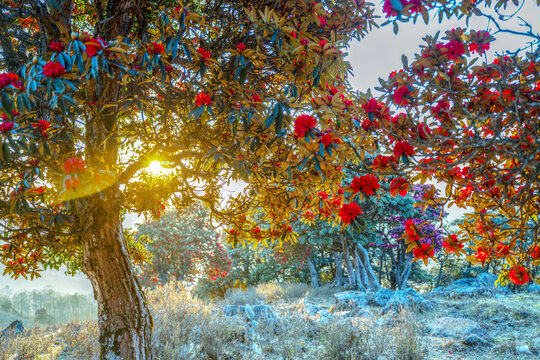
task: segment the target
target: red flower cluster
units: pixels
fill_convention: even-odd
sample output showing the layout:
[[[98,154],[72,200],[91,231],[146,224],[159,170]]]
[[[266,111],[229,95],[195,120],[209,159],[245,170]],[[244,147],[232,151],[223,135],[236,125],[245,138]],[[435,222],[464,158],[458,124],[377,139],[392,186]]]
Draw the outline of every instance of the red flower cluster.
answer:
[[[385,110],[385,105],[386,104],[377,102],[377,100],[373,98],[371,98],[367,103],[362,105],[363,110],[364,110],[369,117],[371,113],[372,115],[378,119],[387,118],[389,117],[389,110],[387,107]]]
[[[384,11],[386,17],[395,16],[401,11],[400,9],[395,7],[398,3],[401,4],[401,9],[406,7],[412,5],[408,10],[412,13],[417,12],[421,12],[423,7],[422,0],[384,0],[383,9],[383,13]]]
[[[71,190],[76,188],[80,186],[80,180],[81,179],[72,177],[65,180],[65,186],[67,190]]]
[[[309,115],[301,115],[296,118],[295,122],[294,131],[297,137],[304,137],[306,132],[307,132],[315,127],[316,123],[316,121],[314,117]]]
[[[479,247],[476,252],[474,256],[477,260],[483,264],[484,264],[484,262],[488,260],[489,256],[489,254],[487,250],[482,247]]]
[[[201,57],[204,63],[205,62],[211,58],[211,54],[207,51],[204,49],[199,47],[196,51],[198,52]]]
[[[47,133],[46,131],[50,126],[49,122],[48,121],[43,119],[39,119],[38,122],[33,124],[33,128],[42,131],[42,135],[43,137],[47,137]]]
[[[392,156],[378,155],[374,158],[373,162],[372,167],[375,171],[381,171],[390,170],[392,169],[392,165],[395,161],[395,158]]]
[[[18,75],[13,73],[4,73],[0,74],[0,90],[8,86],[17,82],[18,80]]]
[[[1,123],[0,124],[0,132],[3,133],[10,131],[14,128],[14,124],[15,123],[6,121]]]
[[[450,105],[447,101],[443,100],[441,100],[435,106],[431,108],[431,114],[437,119],[442,122],[448,121],[451,120],[450,113]]]
[[[397,195],[398,194],[402,196],[406,195],[408,191],[409,183],[406,179],[399,177],[401,178],[396,178],[391,181],[390,188],[390,192],[393,197]]]
[[[156,42],[153,42],[148,45],[147,46],[148,52],[153,55],[160,54],[164,52],[165,50],[164,45]]]
[[[64,51],[64,43],[60,41],[56,42],[57,41],[51,41],[49,48],[53,51],[58,53]]]
[[[247,49],[246,45],[242,42],[241,42],[236,45],[236,50],[239,52],[243,52]]]
[[[393,98],[396,104],[399,105],[406,105],[410,104],[412,100],[411,96],[412,92],[407,85],[403,85],[395,89],[393,94]]]
[[[442,53],[447,55],[449,60],[456,60],[465,53],[465,45],[460,41],[456,40],[452,40],[440,47]]]
[[[417,228],[412,219],[406,220],[404,232],[404,237],[411,242],[418,241],[421,239],[421,235]]]
[[[63,167],[64,171],[68,174],[74,173],[81,172],[86,170],[84,160],[79,158],[73,157],[68,159],[64,162]]]
[[[94,56],[105,47],[108,43],[104,40],[100,38],[94,39],[96,38],[89,38],[85,39],[84,44],[86,47],[86,52],[89,57],[93,57]]]
[[[420,246],[413,249],[413,254],[416,259],[421,259],[425,261],[434,255],[434,247],[429,244],[425,243],[421,243]]]
[[[530,255],[533,260],[538,259],[540,259],[540,246],[535,246],[531,251]]]
[[[411,145],[406,141],[401,141],[397,142],[394,148],[393,152],[396,159],[400,159],[402,155],[409,156],[411,156],[415,154],[415,152],[413,146]]]
[[[320,143],[322,143],[323,144],[325,148],[334,143],[338,144],[342,141],[338,138],[333,138],[331,134],[330,133],[326,133],[321,136]]]
[[[341,219],[341,221],[347,224],[349,224],[354,220],[355,220],[358,215],[362,214],[361,208],[355,203],[348,203],[350,204],[345,204],[340,208],[339,215]]]
[[[517,265],[513,267],[512,268],[509,273],[508,276],[513,283],[517,285],[523,285],[529,282],[530,278],[527,271],[523,266]]]
[[[464,248],[464,244],[460,243],[458,238],[456,234],[452,234],[448,236],[447,240],[446,240],[442,242],[442,246],[447,252],[448,253],[455,253],[455,252],[457,248],[462,249]]]
[[[361,191],[365,195],[374,195],[376,190],[380,188],[381,186],[377,177],[373,175],[369,174],[364,176],[355,177],[351,183],[351,189],[356,193]]]
[[[200,92],[197,96],[195,102],[196,106],[199,107],[205,105],[211,105],[212,101],[211,96],[202,92]]]
[[[43,66],[43,74],[48,77],[52,77],[55,78],[67,73],[63,65],[58,62],[49,62]]]

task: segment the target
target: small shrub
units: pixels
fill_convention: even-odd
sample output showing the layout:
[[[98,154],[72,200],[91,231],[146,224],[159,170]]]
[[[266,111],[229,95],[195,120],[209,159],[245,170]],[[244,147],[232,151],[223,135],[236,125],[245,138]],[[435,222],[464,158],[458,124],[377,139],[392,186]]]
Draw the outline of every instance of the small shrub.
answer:
[[[253,288],[247,288],[246,290],[238,289],[229,289],[226,293],[225,297],[223,299],[223,303],[226,304],[233,305],[258,304],[263,301],[263,297],[258,293],[257,289]]]

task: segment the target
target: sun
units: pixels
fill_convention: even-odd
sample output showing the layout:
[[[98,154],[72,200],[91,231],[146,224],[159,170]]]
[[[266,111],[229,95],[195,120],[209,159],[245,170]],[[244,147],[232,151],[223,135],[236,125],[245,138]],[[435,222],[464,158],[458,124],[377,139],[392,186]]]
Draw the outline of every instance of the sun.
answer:
[[[147,171],[154,175],[162,175],[168,171],[166,169],[162,167],[160,162],[156,160],[153,160],[146,168]]]

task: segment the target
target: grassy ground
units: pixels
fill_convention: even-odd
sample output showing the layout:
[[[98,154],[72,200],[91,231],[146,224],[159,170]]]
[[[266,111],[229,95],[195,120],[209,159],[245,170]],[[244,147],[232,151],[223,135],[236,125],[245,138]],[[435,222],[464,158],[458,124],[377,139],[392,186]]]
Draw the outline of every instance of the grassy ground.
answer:
[[[338,290],[327,287],[316,289],[297,284],[267,284],[242,292],[231,292],[222,302],[206,303],[193,298],[184,291],[178,291],[172,286],[156,289],[147,295],[153,308],[154,320],[154,354],[156,359],[327,359],[367,360],[464,359],[540,359],[540,295],[518,294],[502,298],[484,298],[461,300],[435,300],[434,310],[428,314],[409,312],[383,317],[375,310],[372,317],[335,318],[326,323],[317,323],[306,318],[302,313],[301,299],[306,296],[312,303],[324,306],[336,315],[339,309],[332,309],[332,294]],[[0,341],[0,359],[95,359],[98,349],[97,338],[98,330],[95,321],[82,324],[50,329],[35,328],[26,335]],[[425,335],[423,328],[428,321],[441,316],[465,317],[476,321],[487,330],[494,341],[494,347],[469,347],[448,338],[438,338]],[[283,320],[270,325],[260,322],[255,328],[242,319],[223,316],[218,308],[224,304],[245,304],[270,303]],[[518,353],[516,348],[526,344],[532,354]]]

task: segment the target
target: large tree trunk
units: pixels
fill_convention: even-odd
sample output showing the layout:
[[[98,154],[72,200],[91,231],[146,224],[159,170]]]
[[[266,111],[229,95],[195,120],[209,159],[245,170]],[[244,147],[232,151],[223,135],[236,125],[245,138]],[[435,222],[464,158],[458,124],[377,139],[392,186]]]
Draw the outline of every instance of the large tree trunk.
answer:
[[[135,277],[128,253],[118,209],[112,209],[105,204],[98,203],[92,212],[87,216],[88,232],[82,236],[83,250],[83,270],[91,282],[94,290],[94,295],[99,305],[98,314],[100,333],[100,359],[142,360],[151,358],[150,346],[151,342],[152,320],[143,292]]]
[[[356,272],[357,288],[360,290],[365,291],[367,288],[366,283],[367,285],[367,275],[365,271],[364,267],[358,256],[357,252],[354,250],[352,252],[354,264],[355,272]]]
[[[319,287],[318,278],[318,273],[310,257],[307,257],[308,264],[310,272],[311,280],[311,284],[314,288],[318,288]]]
[[[343,254],[341,253],[335,252],[334,254],[336,270],[335,278],[335,282],[337,286],[341,286],[343,283],[343,268],[342,270]]]
[[[356,248],[361,261],[364,267],[367,279],[365,283],[367,287],[371,289],[376,290],[380,289],[380,284],[371,266],[368,253],[366,249],[361,245],[357,243]]]
[[[342,233],[342,238],[343,256],[347,271],[349,279],[349,284],[352,288],[356,288],[356,275],[350,260],[349,252],[346,235],[345,233]]]
[[[405,263],[403,271],[400,276],[400,279],[398,283],[397,282],[398,289],[405,289],[408,287],[407,283],[411,272],[412,266],[412,262],[411,264],[412,258],[412,253],[407,253],[405,256]],[[397,272],[398,274],[399,272],[399,268]]]

